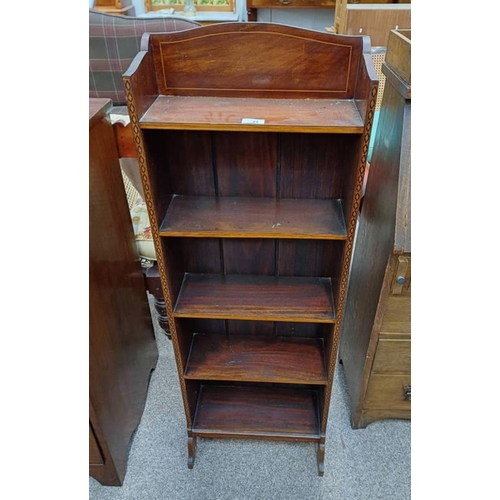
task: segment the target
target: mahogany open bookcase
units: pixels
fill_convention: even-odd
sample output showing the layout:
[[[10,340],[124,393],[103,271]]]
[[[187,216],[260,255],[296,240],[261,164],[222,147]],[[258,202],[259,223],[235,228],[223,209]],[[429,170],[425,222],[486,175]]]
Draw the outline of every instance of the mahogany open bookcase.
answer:
[[[166,34],[144,34],[141,50],[123,77],[153,234],[186,417],[188,441],[188,467],[193,468],[197,437],[278,439],[317,442],[318,472],[324,474],[325,437],[350,261],[378,85],[367,37],[333,35],[280,25],[252,23],[225,23]]]

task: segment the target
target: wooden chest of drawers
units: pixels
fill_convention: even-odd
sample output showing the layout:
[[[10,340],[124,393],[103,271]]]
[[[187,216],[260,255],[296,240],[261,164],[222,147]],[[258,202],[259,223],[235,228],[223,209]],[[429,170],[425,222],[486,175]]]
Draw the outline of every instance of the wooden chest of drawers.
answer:
[[[411,403],[411,287],[410,190],[410,78],[410,32],[394,30],[390,32],[388,49],[383,69],[386,79],[367,186],[357,229],[340,346],[340,359],[343,364],[351,403],[351,418],[353,428],[364,427],[374,420],[385,418],[410,418]]]

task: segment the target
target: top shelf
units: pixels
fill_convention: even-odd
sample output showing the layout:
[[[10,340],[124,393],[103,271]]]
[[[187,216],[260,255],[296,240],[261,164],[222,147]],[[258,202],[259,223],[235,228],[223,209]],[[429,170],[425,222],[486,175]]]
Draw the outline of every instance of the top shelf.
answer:
[[[218,130],[237,131],[343,133],[363,133],[364,123],[353,100],[311,99],[240,98],[185,96],[166,96],[160,95],[153,103],[140,120],[140,128],[146,129]]]

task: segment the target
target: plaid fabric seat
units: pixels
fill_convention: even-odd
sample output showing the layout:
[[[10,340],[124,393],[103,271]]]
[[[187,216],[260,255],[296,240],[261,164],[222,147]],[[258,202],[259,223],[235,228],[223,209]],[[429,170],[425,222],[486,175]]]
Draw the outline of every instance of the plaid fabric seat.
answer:
[[[128,68],[131,62],[140,49],[141,36],[146,32],[164,32],[181,31],[200,26],[200,24],[192,21],[166,17],[150,18],[140,18],[107,14],[89,9],[89,97],[108,98],[112,100],[114,105],[124,105],[126,101],[122,80],[122,75]]]

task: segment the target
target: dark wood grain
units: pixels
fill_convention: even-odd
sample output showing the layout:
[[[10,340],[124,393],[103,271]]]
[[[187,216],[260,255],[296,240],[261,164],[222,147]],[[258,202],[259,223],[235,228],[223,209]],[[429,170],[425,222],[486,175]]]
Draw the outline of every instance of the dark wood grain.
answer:
[[[277,174],[278,134],[219,132],[213,132],[214,160],[217,176],[217,194],[221,197],[251,197],[261,199],[276,196]],[[276,243],[275,239],[249,238],[223,238],[220,243],[224,274],[254,274],[264,276],[274,276],[276,272]],[[228,321],[226,323],[228,332],[244,334],[262,332],[272,333],[275,325],[271,322],[249,321]]]
[[[205,130],[263,132],[308,132],[348,134],[353,133],[361,133],[363,129],[363,121],[353,100],[315,99],[300,100],[294,99],[238,98],[178,96],[159,96],[140,120],[140,128],[196,130]],[[246,124],[241,122],[244,118],[265,120],[264,124]]]
[[[271,238],[346,239],[345,223],[340,200],[313,200],[235,197],[192,197],[175,195],[160,228],[160,236],[184,236],[197,237],[210,236],[214,237]]]
[[[280,387],[258,387],[202,385],[201,392],[193,425],[193,433],[202,436],[215,436],[265,438],[304,440],[320,440],[319,430],[317,396],[314,390]]]
[[[356,135],[338,136],[334,135],[306,134],[291,134],[281,134],[280,161],[280,176],[279,197],[284,198],[339,199],[346,197],[349,193],[344,186],[344,180],[353,165],[352,153],[360,137]]]
[[[191,317],[233,319],[250,319],[259,320],[334,323],[334,314],[330,279],[326,278],[306,278],[286,277],[280,278],[261,276],[190,274],[186,273],[183,285],[174,310],[174,317]]]
[[[276,242],[272,239],[265,239],[221,238],[223,252],[224,264],[224,274],[252,274],[266,276],[274,276],[276,271],[275,264],[275,252]]]
[[[353,97],[356,77],[363,44],[361,37],[346,37],[310,31],[298,28],[269,23],[223,23],[175,33],[150,35],[158,79],[159,93],[165,95],[195,95],[280,98],[309,97],[348,99]],[[325,68],[336,68],[326,72]]]
[[[322,340],[314,338],[270,337],[242,335],[233,335],[229,336],[204,334],[195,334],[185,375],[189,379],[287,383],[304,384],[326,384],[326,375],[324,361]]]
[[[333,295],[336,302],[339,298],[335,292],[339,278],[342,260],[342,249],[344,245],[344,241],[324,240],[300,240],[280,239],[278,243],[278,276],[331,276]],[[290,330],[293,334],[302,336],[315,335],[316,325],[302,323],[293,325],[282,323],[276,325],[276,335],[287,335]],[[329,335],[325,339],[327,347],[331,345],[328,340]],[[330,356],[329,350],[325,349],[328,357]]]
[[[271,133],[242,133],[216,132],[212,133],[214,149],[214,160],[217,171],[217,195],[224,197],[244,196],[259,197],[276,197],[277,147],[277,134]]]
[[[325,436],[346,287],[377,85],[367,37],[345,37],[274,24],[230,23],[205,27],[175,34],[150,34],[144,38],[142,48],[154,58],[153,79],[158,83],[157,94],[149,110],[141,108],[135,141],[144,140],[145,179],[155,192],[153,233],[158,247],[162,281],[171,305],[170,322],[186,416],[190,468],[194,463],[196,436],[313,440],[318,443],[318,471],[323,474]],[[322,342],[326,384],[287,384],[286,389],[272,382],[278,366],[258,362],[256,382],[219,380],[202,380],[186,378],[186,348],[195,332],[219,334],[218,340],[258,339],[248,352],[258,361],[257,348],[262,341],[263,352],[276,342]],[[158,229],[174,194],[185,196],[232,197],[280,200],[295,200],[297,214],[304,201],[312,204],[341,199],[345,221],[345,234],[339,239],[317,238],[307,232],[322,221],[304,208],[306,238],[265,232],[253,211],[241,216],[246,230],[235,234],[232,225],[237,224],[238,213],[225,213],[222,232],[218,232],[220,221],[204,210],[198,223],[217,227],[213,232],[197,234],[185,218],[194,216],[185,207],[175,213],[179,221],[185,220],[186,232],[181,231],[175,236],[159,236]],[[241,124],[242,118],[265,119],[264,124]],[[221,364],[229,350],[223,347],[215,355]],[[290,352],[285,347],[272,357],[288,356]],[[223,376],[223,370],[212,368],[210,372]],[[208,192],[188,192],[200,187]],[[340,318],[335,317],[335,298]],[[193,415],[196,396],[200,401]],[[248,369],[252,378],[255,365]],[[239,359],[246,357],[240,349]]]
[[[158,355],[146,293],[145,282],[136,252],[135,242],[112,127],[98,110],[90,115],[101,117],[89,131],[89,389],[92,409],[91,424],[100,449],[103,454],[104,465],[90,464],[90,474],[104,484],[115,485],[122,484],[126,469],[129,441],[142,415],[147,393],[150,373],[155,366]]]

